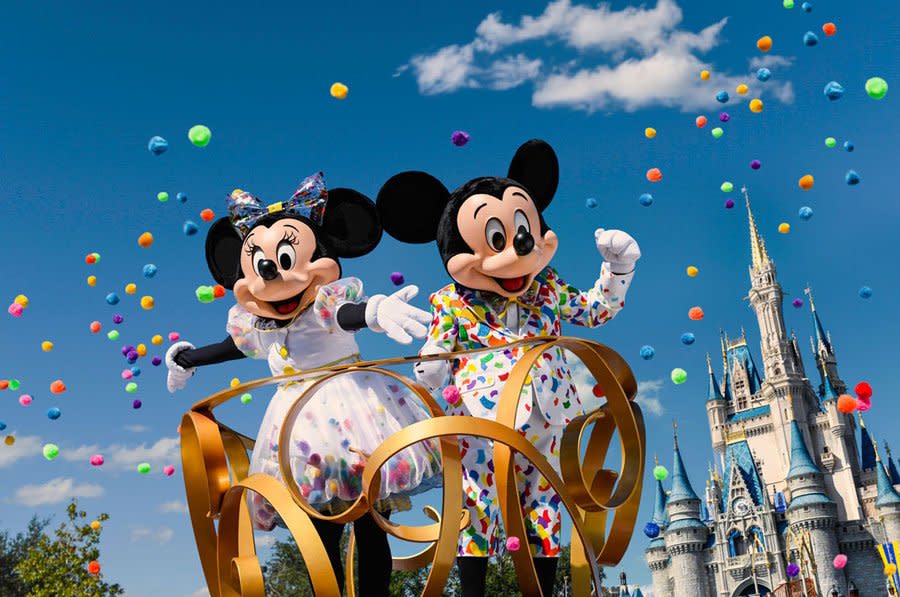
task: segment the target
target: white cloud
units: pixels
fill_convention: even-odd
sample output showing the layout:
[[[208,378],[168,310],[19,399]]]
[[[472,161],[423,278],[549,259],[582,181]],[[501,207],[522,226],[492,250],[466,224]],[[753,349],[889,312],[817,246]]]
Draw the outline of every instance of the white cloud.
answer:
[[[764,67],[770,69],[778,67],[789,67],[793,64],[794,58],[776,55],[765,54],[760,56],[756,56],[750,59],[749,65],[751,69],[757,70]]]
[[[134,527],[131,532],[130,539],[132,543],[138,542],[149,541],[162,545],[168,543],[174,537],[174,532],[171,528],[165,527],[154,529],[143,527]]]
[[[189,594],[187,597],[209,597],[209,592],[207,587],[202,587]]]
[[[102,496],[104,492],[103,486],[88,483],[78,484],[71,477],[59,477],[42,484],[26,485],[16,490],[15,499],[18,503],[29,506],[33,506],[59,503],[72,498],[89,498]]]
[[[657,416],[661,416],[664,412],[664,407],[659,395],[666,382],[662,379],[650,380],[638,381],[638,392],[634,402],[639,404],[644,412]]]
[[[697,32],[679,29],[683,15],[675,0],[658,0],[654,7],[627,7],[616,11],[607,3],[573,5],[572,0],[552,0],[539,16],[523,16],[516,22],[504,22],[500,12],[489,13],[476,28],[474,39],[468,43],[447,45],[429,54],[416,55],[394,74],[398,77],[408,69],[415,75],[420,91],[427,95],[453,92],[465,88],[511,89],[532,80],[534,87],[532,102],[536,107],[566,107],[591,111],[620,106],[629,111],[656,105],[676,107],[686,111],[716,106],[714,94],[721,89],[733,90],[739,83],[751,84],[752,98],[770,94],[783,103],[794,101],[791,83],[776,80],[763,84],[747,73],[734,75],[720,72],[698,56],[718,46],[727,18],[723,18]],[[514,46],[536,42],[562,44],[578,53],[578,58],[555,64],[523,53],[503,54]],[[789,67],[792,59],[775,55],[750,60],[753,71],[763,65]],[[709,69],[714,75],[706,82],[699,80],[699,71]]]
[[[257,534],[255,537],[255,542],[257,549],[268,548],[272,546],[276,542],[276,538],[273,533],[261,534],[263,535]]]
[[[188,509],[187,505],[184,501],[176,499],[171,501],[165,502],[160,505],[159,510],[164,513],[187,513]]]
[[[102,454],[105,460],[104,467],[119,470],[134,470],[139,463],[147,462],[156,470],[166,465],[180,462],[180,443],[178,437],[165,437],[148,446],[145,442],[134,446],[115,444],[105,447],[101,447],[97,445],[85,445],[70,449],[61,452],[61,456],[64,460],[87,462],[92,454]]]
[[[16,436],[16,442],[11,446],[4,445],[0,451],[0,469],[4,468],[13,464],[18,463],[25,459],[37,456],[41,453],[42,442],[39,436]]]
[[[137,424],[135,425],[125,425],[125,429],[133,433],[140,433],[148,431],[150,429],[146,426]]]

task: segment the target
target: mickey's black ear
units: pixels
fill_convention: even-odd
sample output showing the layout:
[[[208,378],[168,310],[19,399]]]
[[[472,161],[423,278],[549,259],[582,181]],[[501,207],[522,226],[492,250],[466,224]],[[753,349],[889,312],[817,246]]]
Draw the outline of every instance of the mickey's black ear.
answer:
[[[328,198],[324,214],[324,220],[320,228],[326,237],[329,245],[339,257],[356,257],[364,255],[372,251],[381,239],[382,229],[376,208],[372,200],[357,191],[346,188],[337,188],[328,190]]]
[[[551,146],[543,140],[535,139],[526,142],[519,147],[510,164],[507,177],[521,183],[530,194],[540,211],[544,210],[551,202],[558,186],[559,176],[559,166],[557,157]]]
[[[437,240],[438,226],[450,196],[448,189],[436,178],[426,173],[417,171],[410,171],[398,174],[389,179],[380,190],[376,200],[377,207],[385,230],[389,235],[402,242],[419,244]]]
[[[209,230],[206,240],[206,256],[208,267],[215,281],[228,289],[232,289],[236,281],[241,277],[240,264],[241,253],[243,242],[240,236],[227,217],[216,221]]]

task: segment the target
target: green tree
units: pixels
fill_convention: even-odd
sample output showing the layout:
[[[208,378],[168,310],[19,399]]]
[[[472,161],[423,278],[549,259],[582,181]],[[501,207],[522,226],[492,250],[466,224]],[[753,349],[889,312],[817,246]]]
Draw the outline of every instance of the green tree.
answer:
[[[25,559],[29,551],[36,546],[46,527],[49,523],[49,519],[40,519],[33,517],[30,521],[25,531],[12,536],[9,531],[0,530],[0,595],[8,597],[26,597],[29,587],[16,571],[16,566]]]
[[[87,513],[78,509],[77,503],[74,499],[66,508],[68,521],[61,524],[54,532],[53,538],[42,531],[36,544],[29,548],[25,557],[15,566],[15,570],[28,588],[27,597],[110,597],[124,594],[124,590],[117,584],[109,584],[103,581],[102,573],[91,574],[88,569],[90,562],[99,560],[100,554],[99,546],[101,527],[95,529],[86,521]],[[104,512],[95,519],[101,523],[109,519]]]

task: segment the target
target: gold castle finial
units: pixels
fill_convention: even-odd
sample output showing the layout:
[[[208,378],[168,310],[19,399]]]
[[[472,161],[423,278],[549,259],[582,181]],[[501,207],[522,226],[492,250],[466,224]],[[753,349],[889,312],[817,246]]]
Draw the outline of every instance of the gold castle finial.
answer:
[[[658,455],[656,454],[654,454],[654,461],[656,466],[660,465],[659,464]]]
[[[812,290],[808,284],[804,290],[804,292],[809,298],[809,300],[811,311],[815,312],[816,311],[814,301]]]
[[[743,194],[748,214],[749,231],[751,248],[752,264],[753,269],[759,269],[770,262],[766,250],[764,241],[759,234],[752,211],[748,191],[745,185],[741,190]]]

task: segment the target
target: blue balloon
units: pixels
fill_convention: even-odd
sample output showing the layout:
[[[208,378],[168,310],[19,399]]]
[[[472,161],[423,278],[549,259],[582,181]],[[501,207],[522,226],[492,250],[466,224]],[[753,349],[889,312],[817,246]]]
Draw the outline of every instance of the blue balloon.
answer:
[[[853,143],[850,141],[845,141],[842,147],[846,150],[844,151],[850,152],[854,151],[855,147]]]
[[[149,278],[153,278],[156,274],[158,270],[157,265],[150,263],[152,264],[146,264],[143,268],[143,273],[144,277]]]
[[[718,92],[715,97],[718,102],[723,103],[727,103],[729,100],[729,95],[726,90],[721,90],[723,91]]]
[[[596,198],[590,197],[586,199],[585,204],[587,208],[591,208],[592,209],[597,207],[598,206],[598,202]]]
[[[772,72],[767,68],[762,67],[757,70],[756,76],[758,80],[763,82],[767,81],[771,78]]]
[[[866,299],[870,298],[872,296],[873,292],[871,288],[867,286],[863,286],[859,289],[858,293],[861,298]]]
[[[653,539],[659,536],[660,532],[660,526],[653,522],[648,522],[644,527],[643,531],[645,535],[649,538]]]
[[[139,377],[141,373],[141,369],[136,366],[134,366],[130,368],[133,377]]]
[[[183,225],[183,231],[186,236],[193,236],[198,232],[198,228],[197,224],[190,220],[186,220]]]
[[[853,170],[849,170],[845,176],[845,180],[846,184],[851,185],[851,186],[856,185],[860,182],[860,178],[858,174]]]
[[[653,199],[652,195],[648,193],[644,193],[639,197],[639,201],[642,206],[647,207],[653,204]]]
[[[813,210],[807,206],[802,206],[799,211],[799,217],[803,220],[808,221],[813,215]]]
[[[826,97],[830,100],[834,101],[840,99],[844,93],[844,89],[841,84],[835,81],[829,81],[824,88],[823,92]]]
[[[809,2],[804,2],[801,6],[802,10],[807,13],[811,13],[813,8],[813,5]]]
[[[644,345],[640,350],[640,355],[642,359],[647,360],[652,359],[655,355],[655,350],[652,346],[648,345]]]
[[[176,195],[176,199],[181,203],[185,203],[186,202],[188,198],[186,193],[182,192],[178,192]]]
[[[109,293],[106,297],[106,302],[110,305],[114,305],[118,304],[120,299],[116,293]]]
[[[165,152],[168,148],[168,144],[167,140],[159,136],[153,136],[148,143],[148,149],[152,154],[156,155],[160,155]]]
[[[5,430],[7,426],[7,425],[4,421],[0,421],[0,431]]]
[[[695,341],[695,334],[688,332],[681,335],[681,342],[686,345],[692,345]]]
[[[804,34],[803,39],[804,44],[809,47],[815,46],[818,42],[818,38],[816,34],[811,31],[809,31]]]
[[[60,418],[61,414],[61,409],[54,407],[49,409],[47,413],[47,417],[51,420],[56,420]]]

